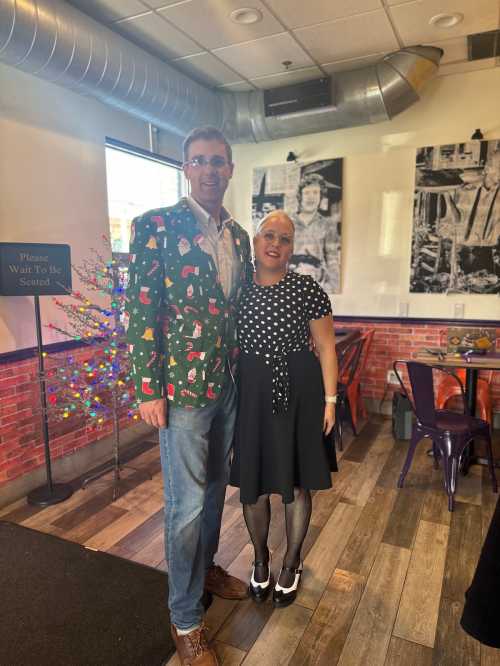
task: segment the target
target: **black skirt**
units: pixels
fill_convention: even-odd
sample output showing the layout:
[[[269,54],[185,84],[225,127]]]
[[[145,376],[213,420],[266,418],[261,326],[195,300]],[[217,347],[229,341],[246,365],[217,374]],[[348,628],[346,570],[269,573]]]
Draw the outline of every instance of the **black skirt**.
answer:
[[[483,644],[496,648],[500,648],[500,500],[498,500],[496,507],[481,553],[475,574],[471,584],[466,593],[466,599],[461,624],[463,629]]]
[[[331,488],[331,471],[337,471],[337,466],[333,436],[323,437],[324,392],[320,365],[314,354],[308,350],[289,353],[287,358],[290,381],[290,396],[288,410],[284,413],[272,414],[272,371],[260,355],[241,353],[239,358],[238,391],[238,415],[235,436],[234,456],[231,469],[230,484],[240,488],[240,499],[242,503],[253,505],[262,494],[281,494],[284,503],[294,502],[293,487],[314,490]]]

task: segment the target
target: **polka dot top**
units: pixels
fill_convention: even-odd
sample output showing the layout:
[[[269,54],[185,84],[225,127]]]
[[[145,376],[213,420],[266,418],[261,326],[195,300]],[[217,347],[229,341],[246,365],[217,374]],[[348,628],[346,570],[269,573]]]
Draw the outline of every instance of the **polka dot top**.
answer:
[[[309,322],[331,314],[332,310],[329,298],[316,281],[309,276],[289,272],[277,283],[270,286],[260,286],[254,283],[245,286],[240,300],[237,320],[239,345],[242,351],[262,356],[267,364],[272,366],[273,396],[273,413],[283,412],[287,410],[290,390],[287,356],[290,352],[299,351],[308,348],[310,331]]]

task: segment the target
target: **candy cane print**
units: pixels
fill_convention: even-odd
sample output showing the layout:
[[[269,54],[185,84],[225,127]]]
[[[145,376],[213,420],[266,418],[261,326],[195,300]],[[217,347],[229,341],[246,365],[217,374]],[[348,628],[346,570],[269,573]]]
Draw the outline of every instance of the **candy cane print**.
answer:
[[[206,353],[207,352],[194,351],[190,351],[187,355],[187,362],[191,362],[195,359],[204,360]]]
[[[151,269],[147,272],[147,276],[150,276],[159,268],[160,264],[158,260],[153,260],[151,265]]]
[[[190,275],[194,275],[198,276],[199,274],[199,266],[187,265],[182,268],[181,272],[181,276],[182,278],[186,278]]]

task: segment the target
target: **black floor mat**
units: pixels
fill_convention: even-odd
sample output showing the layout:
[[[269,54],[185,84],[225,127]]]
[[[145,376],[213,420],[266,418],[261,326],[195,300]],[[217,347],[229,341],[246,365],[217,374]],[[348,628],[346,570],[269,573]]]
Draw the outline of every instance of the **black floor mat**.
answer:
[[[167,603],[167,575],[159,571],[103,552],[93,551],[75,543],[0,520],[0,666],[161,666],[176,650],[170,636]]]

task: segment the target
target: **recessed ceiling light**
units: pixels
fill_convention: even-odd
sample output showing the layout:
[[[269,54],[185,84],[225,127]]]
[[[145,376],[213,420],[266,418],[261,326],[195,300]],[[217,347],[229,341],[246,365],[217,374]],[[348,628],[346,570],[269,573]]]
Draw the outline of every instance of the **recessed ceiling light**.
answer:
[[[261,11],[255,8],[247,7],[242,7],[231,12],[230,15],[231,20],[236,23],[248,25],[256,23],[262,20],[263,16]]]
[[[463,21],[464,17],[462,13],[458,13],[446,14],[442,13],[432,16],[428,23],[438,28],[445,29],[454,27]]]

